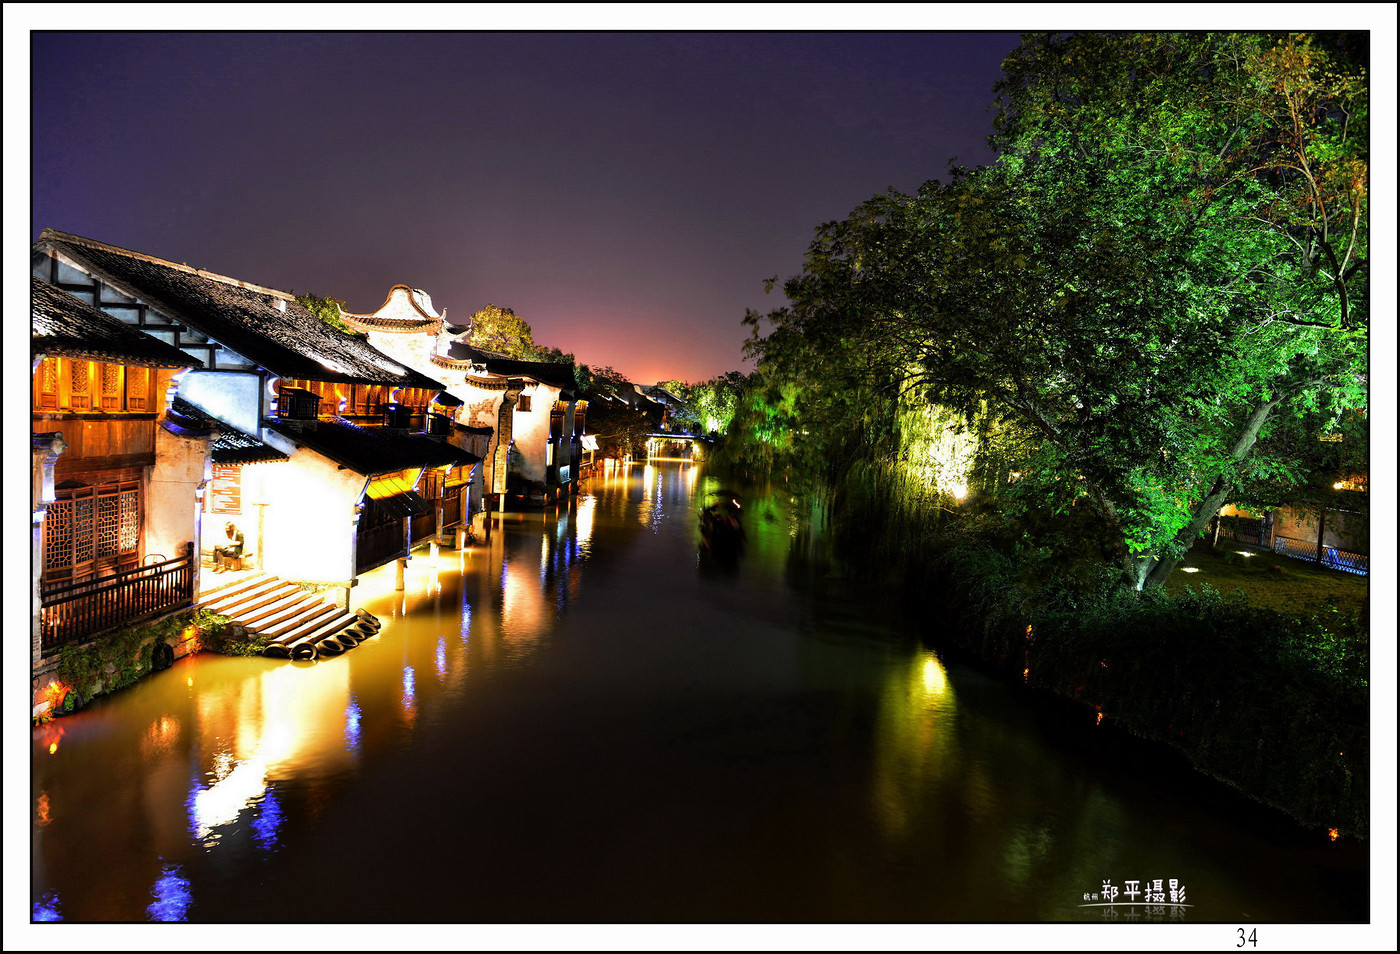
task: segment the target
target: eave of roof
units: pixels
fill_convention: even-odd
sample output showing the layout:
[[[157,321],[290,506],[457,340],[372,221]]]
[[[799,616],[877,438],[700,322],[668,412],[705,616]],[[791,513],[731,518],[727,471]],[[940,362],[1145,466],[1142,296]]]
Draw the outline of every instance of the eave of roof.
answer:
[[[265,426],[272,431],[329,459],[341,466],[366,476],[391,473],[413,467],[479,464],[481,457],[431,437],[381,427],[367,428],[337,419],[309,422],[269,421]]]
[[[482,365],[491,373],[504,376],[528,378],[539,383],[565,391],[572,391],[575,384],[571,366],[563,363],[526,361],[512,358],[471,346],[460,340],[450,343],[446,357],[451,360]]]
[[[31,347],[34,354],[161,368],[204,367],[201,361],[160,340],[145,334],[115,317],[37,278],[31,278]]]
[[[201,429],[206,433],[217,431],[218,435],[211,445],[211,458],[214,463],[229,465],[281,462],[289,460],[288,455],[260,441],[256,438],[214,417],[208,412],[184,398],[178,396],[172,401],[171,414],[179,416],[190,423],[184,426]]]

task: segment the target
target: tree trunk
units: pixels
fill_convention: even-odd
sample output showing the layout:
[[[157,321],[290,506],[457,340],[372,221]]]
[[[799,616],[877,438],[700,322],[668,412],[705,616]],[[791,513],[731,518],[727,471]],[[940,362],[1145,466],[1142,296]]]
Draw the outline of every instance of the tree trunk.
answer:
[[[1192,519],[1177,535],[1174,542],[1176,552],[1185,553],[1201,534],[1212,515],[1216,514],[1227,501],[1232,489],[1231,484],[1222,476],[1214,481],[1210,490],[1195,508]],[[1263,403],[1255,408],[1230,453],[1231,462],[1236,465],[1246,458],[1256,443],[1261,429],[1281,401],[1281,397]],[[1148,589],[1162,585],[1180,562],[1180,557],[1163,557],[1150,559],[1150,568],[1142,579],[1141,588]]]

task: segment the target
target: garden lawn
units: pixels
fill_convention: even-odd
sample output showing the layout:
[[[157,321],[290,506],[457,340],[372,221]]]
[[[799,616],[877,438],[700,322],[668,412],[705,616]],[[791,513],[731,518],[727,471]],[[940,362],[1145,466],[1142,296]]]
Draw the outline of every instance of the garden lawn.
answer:
[[[1188,587],[1198,591],[1207,586],[1226,596],[1238,590],[1251,604],[1291,614],[1312,614],[1326,611],[1333,604],[1340,613],[1361,618],[1368,596],[1369,577],[1321,567],[1316,564],[1230,541],[1221,541],[1214,552],[1203,541],[1189,552],[1166,585],[1169,592],[1178,594]]]

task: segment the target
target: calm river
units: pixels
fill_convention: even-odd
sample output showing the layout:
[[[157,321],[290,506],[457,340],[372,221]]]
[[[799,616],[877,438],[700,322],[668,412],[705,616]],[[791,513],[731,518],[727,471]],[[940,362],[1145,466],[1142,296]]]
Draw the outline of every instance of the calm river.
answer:
[[[933,652],[941,616],[824,575],[817,535],[783,492],[745,495],[749,548],[734,567],[700,560],[696,513],[718,482],[678,462],[593,479],[570,510],[509,516],[489,546],[414,556],[404,592],[395,593],[393,567],[365,575],[354,600],[384,620],[383,632],[342,656],[311,663],[200,656],[32,732],[32,899],[34,920],[256,922],[534,922],[1305,921],[1366,920],[1366,849],[1297,832],[1259,808],[1143,756],[1083,714],[1052,706]],[[1141,903],[1174,888],[1188,907]],[[1100,907],[1108,883],[1119,905]]]

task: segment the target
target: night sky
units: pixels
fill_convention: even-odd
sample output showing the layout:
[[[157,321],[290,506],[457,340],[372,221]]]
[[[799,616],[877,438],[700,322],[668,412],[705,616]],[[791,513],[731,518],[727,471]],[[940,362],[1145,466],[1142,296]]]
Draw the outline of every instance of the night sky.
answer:
[[[358,313],[375,310],[395,282],[422,288],[457,322],[489,303],[511,308],[533,326],[535,339],[644,383],[673,378],[695,381],[743,368],[744,312],[782,306],[781,290],[765,295],[764,279],[797,274],[815,227],[891,186],[906,191],[946,174],[949,163],[987,164],[993,85],[1018,33],[242,33],[106,33],[33,33],[32,242],[46,226],[276,288],[334,296]]]

